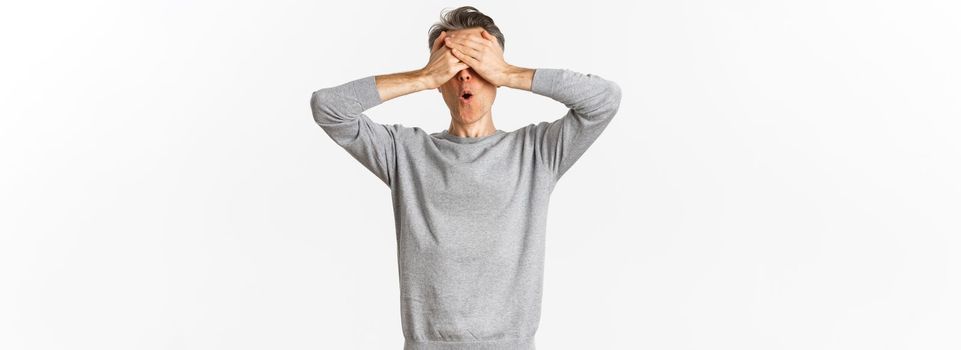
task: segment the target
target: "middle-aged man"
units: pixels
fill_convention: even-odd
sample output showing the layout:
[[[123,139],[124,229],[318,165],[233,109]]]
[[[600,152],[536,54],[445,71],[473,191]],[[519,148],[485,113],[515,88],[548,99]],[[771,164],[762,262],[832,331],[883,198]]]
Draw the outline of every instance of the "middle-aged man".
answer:
[[[543,277],[546,220],[549,198],[555,185],[606,128],[619,108],[621,93],[618,85],[597,75],[547,68],[529,69],[508,64],[503,59],[504,37],[492,19],[469,5],[448,12],[429,30],[430,59],[424,68],[401,73],[369,76],[313,92],[310,102],[314,121],[341,147],[382,180],[391,189],[397,240],[402,326],[406,350],[509,349],[535,349],[534,339],[540,318]],[[437,89],[449,109],[451,121],[447,130],[429,133],[418,127],[406,127],[401,124],[377,124],[362,112],[393,98],[428,89]],[[506,132],[494,127],[491,108],[499,87],[527,90],[563,103],[569,110],[557,120],[540,122]]]

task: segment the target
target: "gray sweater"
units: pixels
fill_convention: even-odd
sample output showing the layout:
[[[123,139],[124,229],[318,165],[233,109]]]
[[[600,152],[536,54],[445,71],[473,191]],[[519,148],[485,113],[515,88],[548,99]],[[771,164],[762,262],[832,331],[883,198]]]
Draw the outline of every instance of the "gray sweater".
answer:
[[[595,75],[560,69],[543,68],[535,70],[531,92],[557,100],[570,109],[560,118],[528,125],[510,132],[498,130],[490,136],[472,138],[450,135],[447,130],[429,133],[420,128],[375,123],[362,112],[381,103],[373,75],[313,92],[310,102],[315,122],[339,145],[391,188],[396,231],[402,327],[406,350],[463,349],[535,349],[534,340],[540,317],[544,264],[545,230],[549,199],[556,182],[574,164],[606,128],[619,108],[621,93],[619,85]]]

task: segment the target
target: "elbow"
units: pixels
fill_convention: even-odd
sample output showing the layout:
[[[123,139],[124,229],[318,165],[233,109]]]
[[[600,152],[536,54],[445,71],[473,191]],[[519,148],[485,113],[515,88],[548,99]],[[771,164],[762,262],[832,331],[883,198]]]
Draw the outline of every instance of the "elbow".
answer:
[[[622,94],[620,86],[616,82],[610,81],[607,89],[606,98],[606,114],[608,119],[613,117],[617,112],[619,108]]]
[[[620,103],[622,94],[620,86],[616,82],[611,81],[609,85],[608,92],[610,101],[616,110],[618,108]]]
[[[573,109],[577,115],[586,120],[603,122],[613,118],[620,106],[621,94],[621,90],[620,86],[612,81],[605,80],[593,86],[589,97],[574,104]]]
[[[330,101],[326,94],[326,90],[322,89],[313,92],[310,99],[310,105],[314,121],[317,123],[322,125],[330,122],[334,119],[331,107],[328,103]]]
[[[309,103],[312,111],[316,112],[319,110],[323,109],[323,104],[325,100],[323,93],[323,89],[313,92],[310,99]]]

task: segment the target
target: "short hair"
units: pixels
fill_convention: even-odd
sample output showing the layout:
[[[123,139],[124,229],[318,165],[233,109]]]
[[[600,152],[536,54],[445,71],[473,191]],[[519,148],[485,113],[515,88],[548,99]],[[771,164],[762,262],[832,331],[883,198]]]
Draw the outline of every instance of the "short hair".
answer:
[[[442,12],[439,22],[432,25],[429,30],[428,48],[432,50],[434,42],[440,35],[442,31],[447,31],[458,30],[476,27],[480,27],[496,38],[503,51],[504,49],[504,36],[494,22],[492,18],[484,14],[472,6],[463,6],[446,12]]]

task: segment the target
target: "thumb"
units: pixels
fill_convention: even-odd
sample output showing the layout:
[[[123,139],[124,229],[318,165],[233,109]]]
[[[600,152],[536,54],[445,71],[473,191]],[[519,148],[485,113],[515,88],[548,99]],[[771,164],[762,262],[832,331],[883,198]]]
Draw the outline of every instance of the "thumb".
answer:
[[[485,30],[484,29],[481,33],[482,37],[483,37],[489,41],[491,41],[493,38],[491,34],[490,34]]]
[[[443,44],[443,39],[446,35],[446,31],[442,31],[440,35],[436,38],[435,39],[432,46],[432,52],[436,50],[438,48]]]

